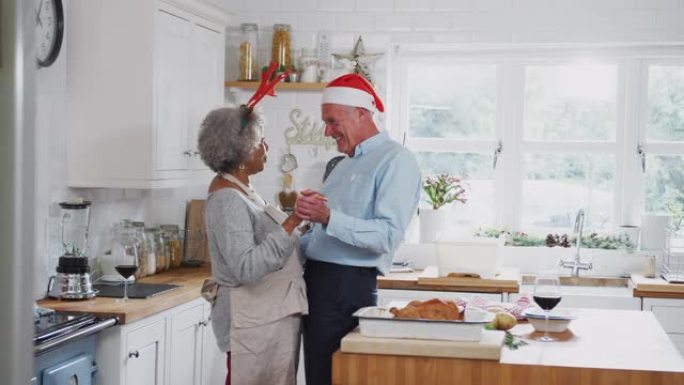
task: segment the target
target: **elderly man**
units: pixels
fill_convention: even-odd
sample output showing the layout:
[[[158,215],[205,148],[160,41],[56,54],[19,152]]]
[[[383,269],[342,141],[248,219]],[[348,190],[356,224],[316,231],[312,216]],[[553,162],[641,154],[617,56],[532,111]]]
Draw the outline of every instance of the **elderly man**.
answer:
[[[414,155],[389,137],[388,132],[380,132],[373,119],[373,112],[384,110],[382,102],[368,82],[357,74],[348,74],[334,80],[324,89],[322,103],[322,118],[326,125],[325,135],[336,140],[338,150],[348,156],[337,165],[327,178],[320,192],[305,190],[296,205],[295,214],[315,224],[310,231],[302,237],[301,247],[307,259],[305,274],[309,304],[309,315],[304,322],[304,342],[307,385],[325,385],[331,383],[331,359],[333,352],[339,348],[341,338],[358,325],[352,314],[361,307],[377,305],[377,274],[387,275],[394,251],[403,240],[405,231],[419,201],[421,175]]]

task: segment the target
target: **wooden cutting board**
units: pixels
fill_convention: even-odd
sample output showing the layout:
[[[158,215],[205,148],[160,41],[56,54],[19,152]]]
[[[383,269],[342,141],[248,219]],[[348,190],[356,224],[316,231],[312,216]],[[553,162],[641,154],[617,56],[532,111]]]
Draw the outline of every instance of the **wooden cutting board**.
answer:
[[[205,223],[204,210],[205,200],[191,200],[187,203],[186,210],[186,225],[185,223],[186,233],[184,255],[186,259],[193,259],[208,262],[210,261],[208,244]]]
[[[501,354],[501,348],[506,334],[502,331],[483,330],[482,339],[478,342],[432,340],[365,337],[356,329],[344,337],[341,342],[341,352],[351,353],[382,354],[392,355],[415,356],[444,357],[477,359],[494,360],[499,361]]]
[[[470,288],[490,289],[504,292],[515,293],[519,292],[520,280],[520,275],[518,269],[503,270],[501,274],[491,279],[485,279],[478,277],[459,276],[447,277],[440,277],[436,266],[428,266],[418,277],[418,285],[449,286],[460,287],[465,289]]]
[[[644,274],[632,274],[631,277],[633,284],[633,288],[636,296],[651,296],[647,293],[656,293],[678,295],[684,296],[684,284],[673,283],[669,283],[660,277],[656,278],[647,278],[642,275]]]

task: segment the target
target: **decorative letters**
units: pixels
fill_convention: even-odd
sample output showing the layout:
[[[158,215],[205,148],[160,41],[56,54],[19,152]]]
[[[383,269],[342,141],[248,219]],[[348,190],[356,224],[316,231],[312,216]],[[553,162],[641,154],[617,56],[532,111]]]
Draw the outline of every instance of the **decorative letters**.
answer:
[[[287,128],[284,132],[284,136],[287,144],[323,145],[327,151],[334,145],[334,140],[324,136],[325,126],[323,122],[317,123],[312,123],[312,119],[308,115],[304,115],[300,109],[293,109],[289,115],[290,120],[293,126]]]

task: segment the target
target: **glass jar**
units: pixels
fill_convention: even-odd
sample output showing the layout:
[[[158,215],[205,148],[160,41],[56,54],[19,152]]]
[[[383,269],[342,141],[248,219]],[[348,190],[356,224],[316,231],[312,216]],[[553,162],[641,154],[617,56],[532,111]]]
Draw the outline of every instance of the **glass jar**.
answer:
[[[157,250],[156,245],[155,234],[156,228],[144,228],[144,240],[146,256],[146,266],[145,264],[146,275],[152,275],[156,273],[157,256]]]
[[[164,235],[167,248],[167,253],[169,257],[170,268],[177,268],[181,266],[182,260],[182,239],[178,225],[160,225]]]
[[[239,72],[238,79],[244,81],[255,81],[259,80],[257,56],[258,52],[258,28],[256,23],[244,23],[240,25],[241,31],[241,39],[239,47]]]
[[[292,65],[291,52],[291,35],[290,31],[291,29],[289,24],[275,24],[273,28],[272,51],[271,60],[278,63],[279,68],[290,69]]]
[[[134,276],[136,280],[143,277],[147,275],[147,268],[146,270],[147,263],[146,256],[147,258],[145,247],[146,245],[144,239],[144,222],[138,221],[132,221],[131,225],[134,231],[135,243],[136,241],[139,267],[135,273]]]
[[[166,245],[162,230],[158,228],[154,228],[154,234],[156,253],[156,272],[159,273],[167,270],[167,261],[168,257]]]

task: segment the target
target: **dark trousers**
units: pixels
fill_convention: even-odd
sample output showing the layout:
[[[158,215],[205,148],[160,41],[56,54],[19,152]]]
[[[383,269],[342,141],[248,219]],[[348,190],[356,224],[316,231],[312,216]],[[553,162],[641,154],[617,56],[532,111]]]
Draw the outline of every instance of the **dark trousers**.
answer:
[[[304,318],[304,359],[307,385],[331,385],[332,354],[339,348],[341,339],[358,325],[358,320],[351,315],[360,308],[377,305],[377,270],[373,268],[353,267],[309,260],[306,265],[304,277],[306,282],[309,307],[309,315]]]

